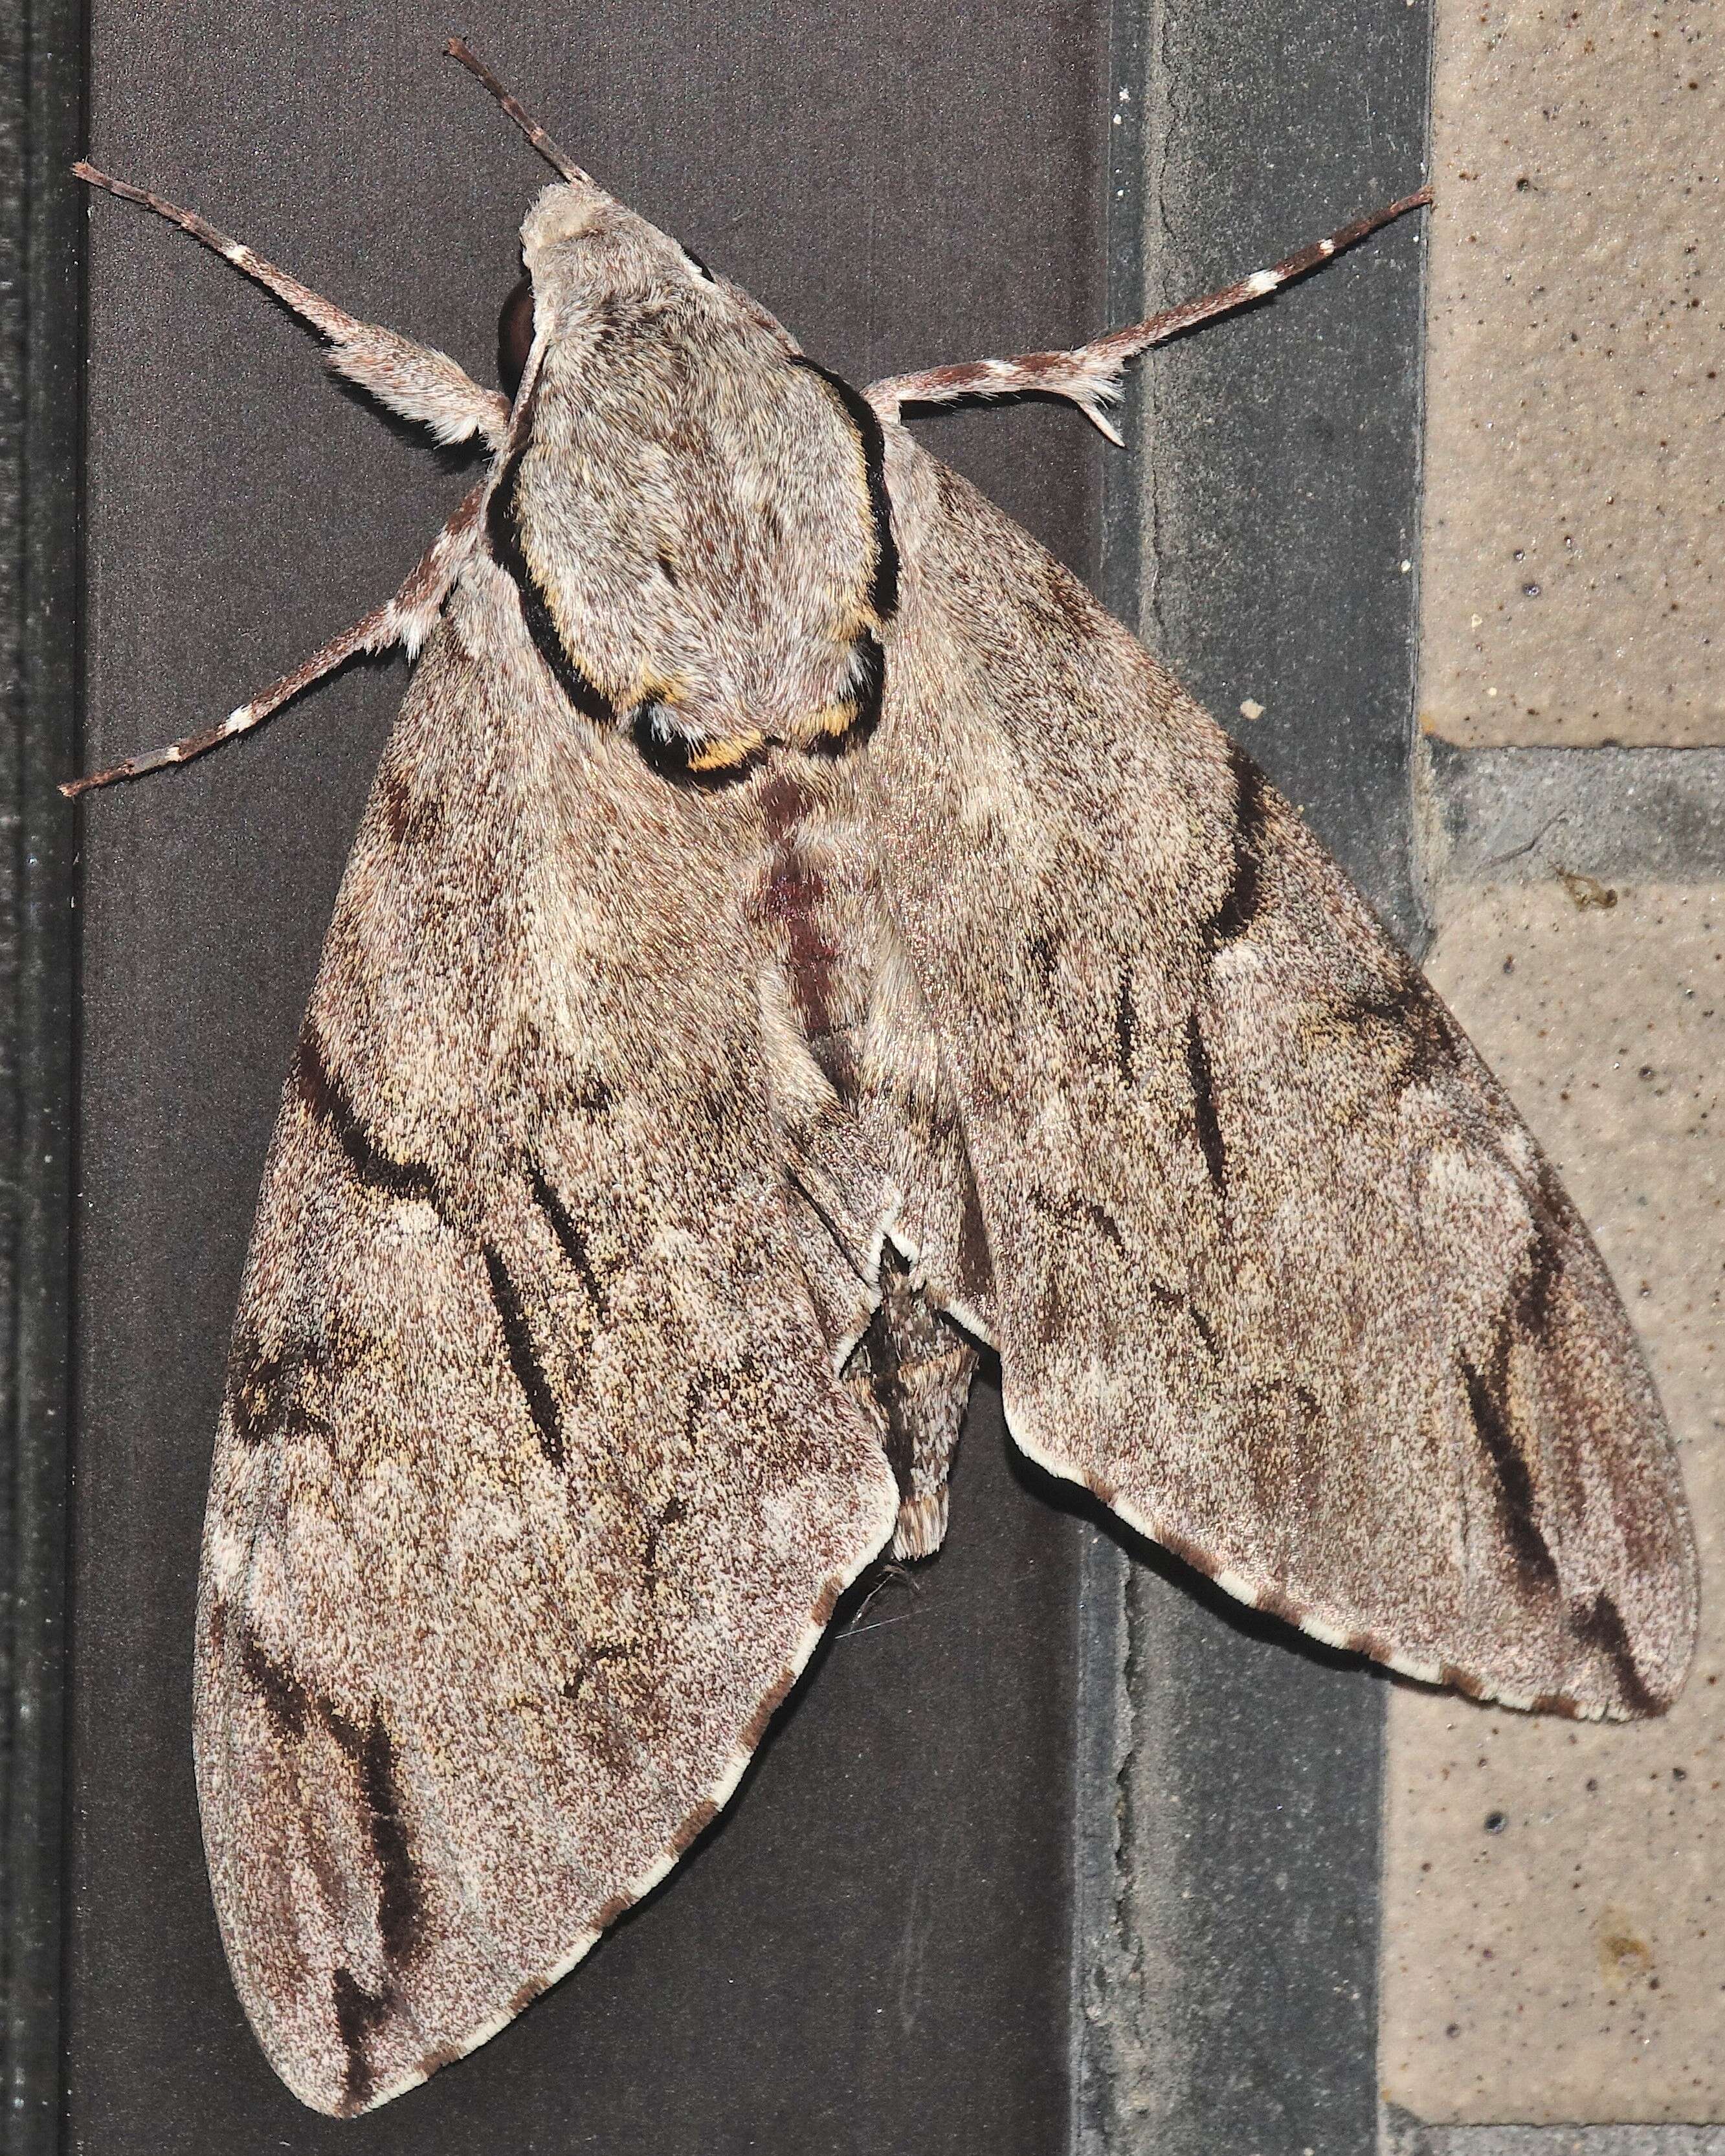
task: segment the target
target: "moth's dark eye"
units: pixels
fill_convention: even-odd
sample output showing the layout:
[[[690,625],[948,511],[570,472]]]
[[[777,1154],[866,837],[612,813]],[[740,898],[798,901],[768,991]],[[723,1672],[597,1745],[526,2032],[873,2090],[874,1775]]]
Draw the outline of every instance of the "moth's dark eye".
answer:
[[[498,336],[498,364],[500,381],[508,396],[514,397],[524,372],[533,336],[533,290],[531,279],[524,275],[506,298],[500,314]]]

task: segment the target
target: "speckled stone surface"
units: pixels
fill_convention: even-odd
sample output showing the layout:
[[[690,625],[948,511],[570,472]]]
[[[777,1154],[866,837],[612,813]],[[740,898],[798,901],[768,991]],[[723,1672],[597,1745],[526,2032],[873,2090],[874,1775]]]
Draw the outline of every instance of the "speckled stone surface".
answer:
[[[1434,2128],[1391,2117],[1378,2156],[1725,2156],[1725,2128],[1671,2124],[1540,2128],[1509,2125]]]
[[[1386,2101],[1431,2123],[1725,2120],[1725,1399],[1720,1390],[1725,1259],[1725,886],[1624,886],[1555,877],[1533,885],[1451,892],[1427,970],[1511,1091],[1594,1231],[1644,1339],[1677,1437],[1703,1546],[1703,1636],[1686,1691],[1666,1718],[1650,1724],[1601,1728],[1512,1715],[1398,1684],[1389,1723],[1380,2071]]]
[[[1427,732],[1466,745],[1725,743],[1725,377],[1722,377],[1721,282],[1725,273],[1724,19],[1706,0],[1445,1],[1436,18],[1428,383],[1421,721]]]

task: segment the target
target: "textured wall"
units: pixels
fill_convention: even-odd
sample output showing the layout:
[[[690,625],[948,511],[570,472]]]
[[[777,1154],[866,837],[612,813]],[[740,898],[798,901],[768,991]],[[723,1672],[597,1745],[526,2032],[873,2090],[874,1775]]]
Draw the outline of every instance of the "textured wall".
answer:
[[[1420,707],[1434,752],[1424,776],[1435,978],[1554,1156],[1597,1235],[1645,1343],[1680,1444],[1703,1545],[1703,1637],[1687,1691],[1666,1719],[1629,1728],[1574,1729],[1398,1686],[1389,1722],[1380,2070],[1407,2156],[1482,2156],[1571,2145],[1565,2121],[1599,2129],[1573,2144],[1597,2156],[1700,2148],[1679,2123],[1725,2119],[1725,1414],[1721,1403],[1725,1238],[1725,773],[1721,603],[1720,131],[1725,110],[1717,9],[1589,0],[1560,7],[1443,0],[1438,10]],[[1490,2122],[1548,2123],[1549,2143],[1500,2135]],[[1651,2139],[1603,2122],[1666,2122]]]
[[[1720,16],[1704,0],[1445,1],[1436,18],[1424,597],[1421,721],[1428,732],[1468,745],[1725,742],[1725,685],[1718,617],[1725,588],[1725,408],[1720,290],[1725,271]]]

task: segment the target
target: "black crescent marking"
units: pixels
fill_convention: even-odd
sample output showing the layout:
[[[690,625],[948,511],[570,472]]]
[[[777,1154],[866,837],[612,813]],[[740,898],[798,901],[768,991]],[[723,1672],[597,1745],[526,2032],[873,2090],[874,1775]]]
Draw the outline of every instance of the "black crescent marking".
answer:
[[[878,725],[881,712],[885,681],[885,654],[873,633],[865,630],[853,645],[855,664],[860,677],[848,698],[853,716],[841,732],[821,735],[809,745],[809,754],[836,758],[867,742]]]
[[[309,1021],[303,1029],[295,1067],[295,1086],[310,1113],[331,1131],[359,1181],[398,1200],[426,1202],[447,1223],[447,1206],[433,1172],[420,1163],[396,1160],[383,1152],[367,1131],[340,1079],[331,1070],[317,1028]]]
[[[637,706],[629,719],[629,729],[635,747],[646,765],[668,783],[700,792],[716,792],[738,783],[752,775],[768,753],[768,743],[754,746],[737,760],[706,768],[695,768],[692,761],[714,745],[689,737],[673,728],[662,733],[655,724],[655,716],[662,707],[651,700]]]
[[[538,654],[572,706],[596,724],[615,724],[618,716],[614,707],[568,653],[548,603],[526,559],[521,542],[516,496],[521,463],[526,444],[511,454],[487,507],[487,534],[493,557],[516,586],[525,625]]]
[[[858,434],[864,455],[866,485],[876,552],[869,600],[879,620],[886,621],[896,613],[899,599],[900,559],[892,526],[890,499],[885,479],[885,437],[880,418],[862,394],[840,376],[801,355],[791,362],[814,374],[834,393]]]

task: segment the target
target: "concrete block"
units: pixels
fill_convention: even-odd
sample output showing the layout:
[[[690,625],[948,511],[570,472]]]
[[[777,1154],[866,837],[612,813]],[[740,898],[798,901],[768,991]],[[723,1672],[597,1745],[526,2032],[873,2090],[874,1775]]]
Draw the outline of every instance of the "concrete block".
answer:
[[[1725,262],[1725,190],[1717,146],[1725,122],[1719,18],[1705,6],[1620,0],[1551,5],[1469,3],[1439,8],[1435,51],[1420,711],[1425,731],[1466,746],[1725,743],[1719,533],[1725,482],[1718,295]]]
[[[1398,1683],[1389,1713],[1379,2062],[1385,2100],[1430,2124],[1725,2121],[1725,1426],[1718,1368],[1725,1356],[1725,1184],[1719,1147],[1725,1045],[1725,886],[1574,884],[1553,877],[1533,885],[1456,891],[1428,964],[1432,978],[1518,1102],[1593,1229],[1641,1333],[1681,1447],[1703,1548],[1703,1633],[1686,1691],[1665,1719],[1609,1728],[1514,1715]]]

